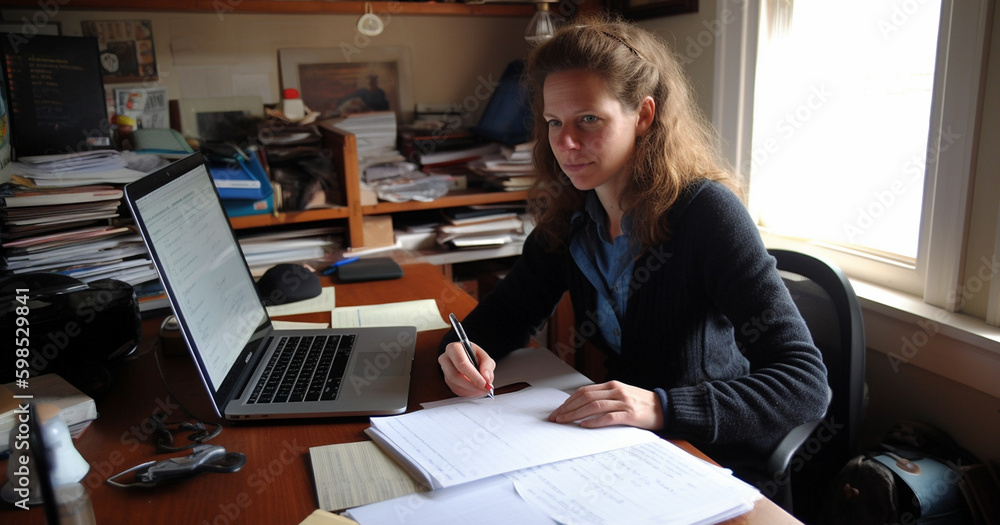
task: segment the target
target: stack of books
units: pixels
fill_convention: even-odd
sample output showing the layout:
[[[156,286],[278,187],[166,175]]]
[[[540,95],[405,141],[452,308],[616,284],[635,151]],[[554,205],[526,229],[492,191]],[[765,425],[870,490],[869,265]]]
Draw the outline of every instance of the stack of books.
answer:
[[[453,249],[470,248],[491,248],[522,241],[525,227],[524,222],[519,216],[517,209],[509,207],[472,206],[446,209],[442,212],[448,224],[437,226],[437,244]]]
[[[0,245],[3,249],[0,273],[55,272],[66,274],[85,282],[106,278],[114,278],[133,285],[157,278],[145,247],[139,235],[127,227],[130,219],[121,217],[122,201],[122,185],[142,177],[144,172],[127,168],[119,153],[112,151],[98,151],[73,154],[21,158],[12,165],[12,181],[0,186],[0,225]]]
[[[505,145],[501,147],[500,153],[484,157],[474,161],[469,164],[470,169],[479,177],[484,188],[505,191],[516,191],[527,190],[535,181],[537,177],[532,162],[532,153],[533,143],[529,142],[511,146]]]
[[[331,122],[333,126],[353,134],[356,140],[359,170],[363,172],[367,166],[372,165],[405,160],[396,147],[397,132],[396,115],[392,110],[351,114]]]
[[[329,257],[331,251],[340,247],[343,229],[336,227],[318,227],[293,230],[262,232],[264,233],[244,233],[237,236],[240,246],[252,274],[257,278],[275,264],[291,262],[314,261],[319,262]]]

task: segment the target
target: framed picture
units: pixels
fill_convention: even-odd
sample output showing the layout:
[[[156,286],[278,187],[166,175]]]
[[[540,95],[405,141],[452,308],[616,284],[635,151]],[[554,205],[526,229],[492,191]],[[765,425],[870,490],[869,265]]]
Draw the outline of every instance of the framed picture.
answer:
[[[177,113],[179,117],[179,132],[185,136],[209,142],[239,142],[250,134],[255,137],[256,131],[248,131],[252,126],[248,123],[255,118],[262,118],[264,114],[263,100],[258,96],[241,96],[239,97],[223,97],[200,99],[181,99],[177,101]]]
[[[610,11],[619,13],[625,18],[631,20],[637,20],[669,16],[678,14],[698,12],[698,0],[605,0],[606,4]]]
[[[85,21],[81,22],[83,36],[96,37],[100,53],[100,59],[105,83],[142,82],[157,80],[158,76],[155,58],[151,22],[147,20],[111,20],[107,21]]]
[[[398,121],[403,122],[411,120],[414,109],[410,82],[411,74],[408,48],[402,47],[365,48],[353,50],[350,55],[339,48],[296,48],[279,50],[279,65],[282,89],[297,88],[305,105],[311,110],[321,112],[321,118],[341,117],[353,113],[373,111],[394,111]]]

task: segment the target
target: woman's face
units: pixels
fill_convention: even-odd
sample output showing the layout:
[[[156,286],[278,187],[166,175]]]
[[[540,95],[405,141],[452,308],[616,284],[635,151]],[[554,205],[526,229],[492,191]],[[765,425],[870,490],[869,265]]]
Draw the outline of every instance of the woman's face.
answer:
[[[548,139],[552,150],[561,168],[578,190],[587,190],[599,188],[617,193],[626,180],[629,160],[634,151],[636,137],[648,128],[652,118],[651,105],[652,99],[641,105],[639,111],[627,111],[611,93],[604,79],[596,73],[583,70],[573,70],[549,74],[543,85],[543,116],[548,126]]]

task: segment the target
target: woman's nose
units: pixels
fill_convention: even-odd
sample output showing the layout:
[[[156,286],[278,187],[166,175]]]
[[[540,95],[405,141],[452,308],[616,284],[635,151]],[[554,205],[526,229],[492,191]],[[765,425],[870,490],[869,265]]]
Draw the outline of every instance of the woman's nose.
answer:
[[[580,148],[579,147],[579,142],[571,131],[564,126],[558,133],[556,137],[556,145],[560,151],[566,151]]]

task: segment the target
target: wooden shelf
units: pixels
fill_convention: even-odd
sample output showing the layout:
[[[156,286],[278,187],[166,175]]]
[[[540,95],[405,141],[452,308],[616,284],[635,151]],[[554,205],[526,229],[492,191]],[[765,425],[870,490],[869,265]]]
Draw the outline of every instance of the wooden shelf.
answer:
[[[360,178],[356,150],[356,136],[321,122],[319,128],[324,138],[324,146],[331,154],[332,161],[345,193],[347,205],[343,207],[319,209],[239,217],[230,220],[234,230],[307,223],[329,220],[343,220],[346,225],[348,243],[352,246],[364,246],[364,217],[404,212],[486,204],[519,203],[527,199],[527,191],[505,192],[501,191],[491,192],[471,190],[456,191],[429,202],[413,201],[399,203],[383,202],[372,205],[361,206]]]
[[[233,218],[229,220],[235,230],[243,229],[302,223],[336,219],[348,219],[348,208],[344,207],[333,208],[316,209],[294,212],[284,212],[277,215],[266,214],[254,215]]]
[[[372,215],[421,210],[488,204],[524,201],[527,197],[527,191],[501,192],[486,192],[466,191],[459,193],[451,193],[429,202],[412,201],[399,203],[383,202],[373,205],[362,206],[362,215]]]
[[[364,14],[366,2],[354,0],[237,0],[233,1],[217,0],[177,0],[167,3],[161,1],[139,0],[75,0],[59,7],[69,9],[167,11],[212,12],[221,15],[229,13],[336,14]],[[531,16],[534,12],[534,3],[517,3],[505,4],[499,3],[477,4],[449,2],[374,1],[370,3],[375,14],[404,15],[438,15]],[[38,0],[9,0],[4,2],[4,7],[14,7],[38,9]]]

